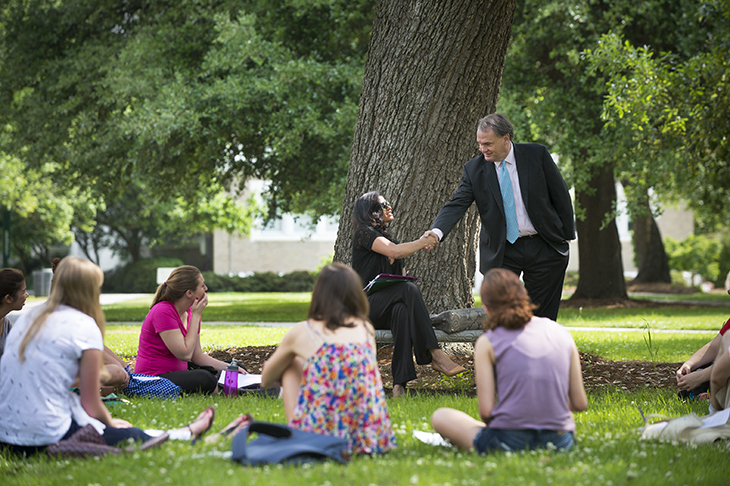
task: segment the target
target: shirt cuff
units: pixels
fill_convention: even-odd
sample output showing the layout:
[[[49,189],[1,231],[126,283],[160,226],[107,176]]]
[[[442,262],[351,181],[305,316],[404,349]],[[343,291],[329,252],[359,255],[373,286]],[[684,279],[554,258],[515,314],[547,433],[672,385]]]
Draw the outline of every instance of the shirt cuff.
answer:
[[[440,241],[441,241],[443,237],[443,233],[440,229],[436,228],[432,228],[432,231],[438,236],[439,240]]]

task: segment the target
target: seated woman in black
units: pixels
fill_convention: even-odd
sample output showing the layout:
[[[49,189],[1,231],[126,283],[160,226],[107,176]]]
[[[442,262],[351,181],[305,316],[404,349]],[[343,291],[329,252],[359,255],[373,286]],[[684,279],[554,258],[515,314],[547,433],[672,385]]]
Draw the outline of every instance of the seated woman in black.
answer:
[[[405,394],[406,383],[417,378],[413,362],[412,351],[419,365],[431,363],[433,369],[450,376],[463,372],[464,368],[453,362],[440,348],[431,324],[429,312],[417,286],[411,282],[402,282],[369,295],[370,313],[369,317],[375,329],[391,329],[395,348],[392,361],[393,391],[395,397]],[[365,193],[354,203],[353,224],[352,265],[365,284],[381,273],[405,275],[402,259],[427,246],[434,246],[437,242],[432,238],[424,236],[417,240],[401,244],[387,233],[388,224],[394,220],[391,206],[378,191]]]

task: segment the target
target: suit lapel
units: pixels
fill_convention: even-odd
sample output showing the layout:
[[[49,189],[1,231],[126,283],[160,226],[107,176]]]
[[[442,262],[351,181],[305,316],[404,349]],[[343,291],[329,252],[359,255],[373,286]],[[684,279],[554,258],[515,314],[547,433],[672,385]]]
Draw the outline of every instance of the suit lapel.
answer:
[[[487,161],[482,157],[482,163],[480,167],[481,175],[485,181],[485,187],[487,187],[494,198],[495,202],[504,214],[503,200],[501,195],[501,191],[494,163]]]

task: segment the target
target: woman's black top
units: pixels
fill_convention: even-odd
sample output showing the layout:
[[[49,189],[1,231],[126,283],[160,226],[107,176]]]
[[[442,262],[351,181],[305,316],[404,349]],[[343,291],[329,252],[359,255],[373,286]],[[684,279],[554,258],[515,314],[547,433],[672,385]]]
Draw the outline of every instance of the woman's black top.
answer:
[[[354,232],[352,247],[352,267],[360,276],[363,282],[363,287],[378,275],[382,273],[402,275],[403,269],[403,259],[397,259],[391,264],[388,257],[372,250],[372,245],[376,238],[381,237],[385,237],[396,244],[400,243],[392,238],[388,238],[371,226],[365,225],[360,225]]]

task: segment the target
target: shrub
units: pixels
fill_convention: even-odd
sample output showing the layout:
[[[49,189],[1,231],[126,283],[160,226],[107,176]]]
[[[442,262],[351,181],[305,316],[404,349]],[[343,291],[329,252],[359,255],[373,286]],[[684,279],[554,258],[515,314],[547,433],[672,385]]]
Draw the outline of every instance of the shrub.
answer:
[[[682,241],[678,241],[670,237],[665,237],[664,242],[666,251],[669,258],[669,265],[671,269],[686,271],[690,272],[693,276],[692,281],[694,282],[694,275],[701,275],[704,280],[715,281],[719,275],[719,266],[718,261],[720,254],[721,246],[719,242],[702,235],[690,235]]]
[[[308,292],[312,290],[317,277],[317,272],[299,271],[295,271],[288,274],[281,275],[271,272],[261,272],[245,277],[230,276],[218,274],[211,272],[203,272],[206,284],[210,292]]]
[[[178,258],[160,257],[155,258],[143,259],[128,264],[122,267],[106,272],[103,287],[103,292],[122,293],[150,293],[155,292],[158,286],[156,281],[157,267],[177,267],[185,264]]]

